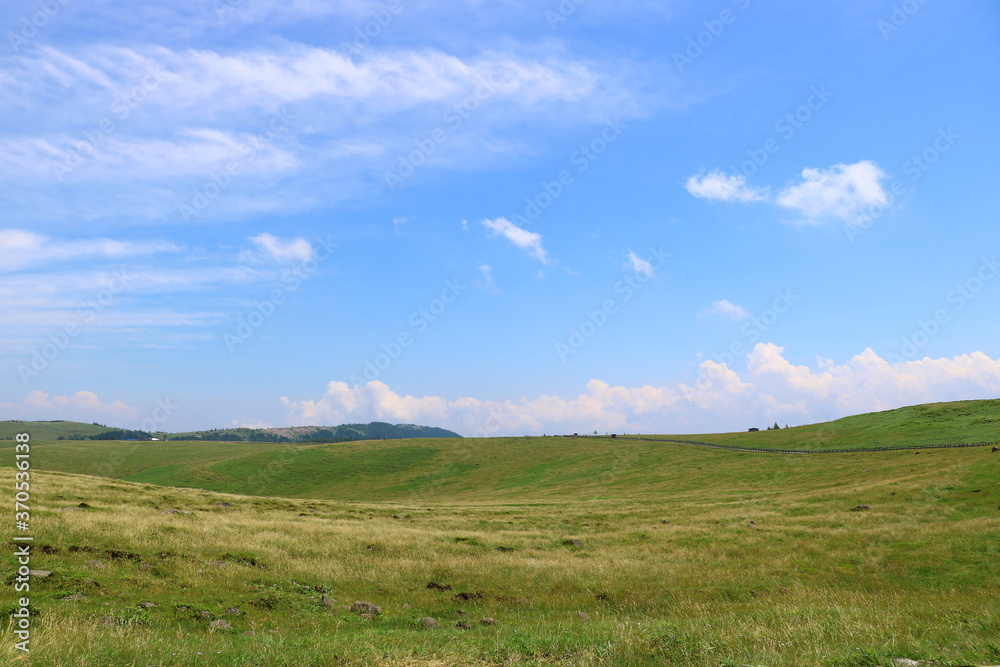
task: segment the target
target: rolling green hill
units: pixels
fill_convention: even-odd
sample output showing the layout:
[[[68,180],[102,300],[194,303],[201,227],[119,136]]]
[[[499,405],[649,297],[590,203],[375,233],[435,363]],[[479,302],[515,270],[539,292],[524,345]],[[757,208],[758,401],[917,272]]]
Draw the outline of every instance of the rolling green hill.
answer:
[[[31,450],[32,567],[52,574],[32,580],[33,633],[30,660],[18,662],[12,623],[0,626],[0,664],[158,666],[506,667],[514,664],[562,667],[893,667],[895,658],[932,661],[936,667],[1000,664],[1000,571],[1000,456],[988,447],[800,456],[745,453],[662,443],[552,437],[351,442],[334,445],[34,441]],[[0,485],[14,489],[14,469],[3,467]],[[137,482],[52,471],[78,469]],[[13,527],[13,503],[6,503],[2,517]],[[6,442],[0,454],[8,466],[13,454]],[[210,488],[260,495],[229,495]]]
[[[38,439],[45,439],[68,438],[81,439],[100,434],[108,430],[107,426],[62,420],[44,421],[0,420],[0,440],[13,440],[17,433],[28,432]]]
[[[938,444],[989,441],[1000,441],[1000,399],[925,404],[886,411],[851,416],[830,422],[769,431],[711,434],[677,437],[731,445],[781,449],[815,449]]]
[[[101,476],[158,485],[200,488],[216,492],[301,498],[395,500],[417,497],[425,499],[504,500],[531,495],[548,498],[598,498],[648,496],[694,488],[700,483],[692,473],[706,465],[729,479],[731,492],[763,487],[785,478],[795,484],[823,486],[823,464],[804,466],[798,457],[780,457],[766,466],[748,465],[749,459],[673,443],[592,437],[457,438],[357,441],[326,444],[199,442],[38,441],[33,451],[33,461],[40,469]],[[999,438],[993,426],[1000,417],[1000,400],[918,406],[851,417],[823,424],[755,433],[676,436],[713,442],[777,448],[814,448],[980,441]]]

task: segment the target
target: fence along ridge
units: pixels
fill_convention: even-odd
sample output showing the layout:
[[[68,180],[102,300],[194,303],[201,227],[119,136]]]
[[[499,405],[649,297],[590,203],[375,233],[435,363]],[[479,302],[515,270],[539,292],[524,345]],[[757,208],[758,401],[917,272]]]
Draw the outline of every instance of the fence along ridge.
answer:
[[[673,443],[735,451],[758,453],[800,454],[843,453],[910,450],[977,447],[997,445],[996,441],[989,441],[970,443],[957,443],[918,445],[907,445],[849,448],[811,449],[799,450],[758,448],[729,445],[699,441],[660,438],[622,436],[616,436],[616,438],[622,438],[631,440]]]

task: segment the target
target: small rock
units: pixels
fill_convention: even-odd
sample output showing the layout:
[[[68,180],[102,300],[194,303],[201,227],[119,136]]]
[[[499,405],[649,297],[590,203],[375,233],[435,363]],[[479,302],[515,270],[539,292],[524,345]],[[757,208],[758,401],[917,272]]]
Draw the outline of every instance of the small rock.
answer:
[[[398,520],[402,518],[401,516],[397,514],[398,515],[393,515],[392,519]]]
[[[81,508],[73,506],[74,507],[66,507],[60,508],[60,511],[79,511]]]
[[[425,617],[420,620],[422,626],[427,629],[435,629],[440,627],[438,621],[431,617]]]
[[[40,578],[46,578],[52,575],[53,573],[52,571],[44,570],[36,570],[32,569],[28,571],[29,576]]]
[[[667,520],[661,520],[661,523],[664,524],[668,524],[671,522]]]
[[[323,594],[321,600],[323,605],[327,608],[331,609],[335,607],[336,600],[325,594]]]
[[[167,510],[164,510],[160,513],[165,515],[174,514],[180,513],[180,510],[176,509],[171,509]]]
[[[91,506],[85,502],[82,502],[77,505],[78,508],[85,509],[91,508]]]
[[[576,613],[578,614],[577,615],[580,619],[584,621],[590,621],[590,617],[587,613],[580,611]]]
[[[102,616],[99,620],[102,625],[107,626],[111,626],[115,625],[115,617],[110,615]]]
[[[105,567],[104,564],[97,560],[91,560],[86,562],[85,566],[94,569],[102,569]]]
[[[466,622],[464,621],[460,621],[456,623],[456,628],[463,630],[467,630],[471,628],[471,626]]]
[[[568,541],[570,542],[569,543],[576,548],[583,548],[584,546],[583,542],[581,540],[577,539],[572,539]]]
[[[991,451],[993,453],[1000,452],[1000,447],[994,446]]]
[[[230,623],[222,619],[218,619],[210,622],[209,627],[213,629],[228,630],[233,629]]]
[[[858,505],[851,509],[852,512],[856,512],[865,511],[871,510],[871,507],[868,505]]]
[[[156,607],[157,605],[154,603],[150,601],[144,601],[140,603],[140,606],[147,609]]]
[[[235,607],[231,607],[226,609],[226,613],[230,615],[239,615],[242,613],[240,609]]]
[[[212,560],[214,561],[209,561],[209,565],[216,567],[226,567],[228,564],[224,561]]]
[[[212,618],[213,614],[210,611],[204,610],[200,612],[200,617],[203,618]]]
[[[897,658],[892,661],[894,666],[895,667],[919,667],[925,663],[919,661],[913,660],[906,658]]]
[[[498,546],[494,549],[499,552],[511,552],[515,551],[515,549],[510,547],[504,546]]]
[[[355,601],[350,607],[350,611],[354,613],[378,615],[382,613],[382,609],[376,605],[363,601]]]
[[[61,598],[61,600],[68,601],[84,600],[88,597],[83,594],[73,594]]]
[[[496,620],[491,617],[485,617],[480,619],[480,624],[486,626],[491,626],[496,624]]]
[[[753,526],[757,525],[755,521],[751,520],[748,525]]]
[[[255,635],[255,632],[251,630],[248,630],[243,633],[245,635]]]
[[[221,507],[230,507],[234,506],[231,503],[227,502],[219,502],[214,504],[216,505],[214,506]]]

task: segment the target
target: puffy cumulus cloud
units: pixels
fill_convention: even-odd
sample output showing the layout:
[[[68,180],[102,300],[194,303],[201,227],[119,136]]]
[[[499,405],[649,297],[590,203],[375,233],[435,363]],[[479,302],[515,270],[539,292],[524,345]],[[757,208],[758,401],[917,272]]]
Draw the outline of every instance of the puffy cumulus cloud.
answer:
[[[793,424],[810,423],[864,412],[890,409],[912,404],[993,396],[1000,394],[1000,362],[980,352],[955,357],[890,363],[868,349],[842,364],[817,359],[816,368],[792,364],[778,345],[759,343],[748,355],[745,377],[724,363],[706,359],[700,364],[697,381],[666,386],[617,387],[600,380],[591,380],[579,395],[567,398],[547,395],[495,401],[466,397],[451,399],[438,396],[401,395],[380,381],[352,386],[340,381],[330,382],[323,397],[296,401],[282,396],[290,424],[334,424],[375,420],[425,424],[449,428],[467,436],[586,432],[686,433],[737,430],[776,422]]]
[[[980,351],[951,358],[924,359],[892,363],[880,357],[870,347],[843,364],[819,360],[816,369],[793,364],[784,358],[784,348],[771,344],[758,344],[748,356],[748,370],[762,395],[773,398],[776,405],[813,413],[821,417],[836,417],[863,412],[891,409],[911,404],[996,396],[1000,391],[1000,360],[994,360]]]
[[[51,396],[39,390],[33,390],[21,403],[0,403],[0,410],[18,419],[29,420],[65,420],[106,423],[110,426],[134,426],[140,422],[142,415],[141,411],[120,401],[104,404],[95,393],[88,391],[80,391],[70,396]]]
[[[710,306],[705,307],[701,312],[702,315],[711,315],[727,317],[735,321],[740,321],[750,317],[750,313],[744,308],[725,299],[713,302]]]
[[[888,176],[879,166],[867,159],[850,165],[838,164],[827,169],[805,168],[801,174],[801,182],[787,187],[781,191],[775,201],[778,205],[800,211],[806,223],[816,223],[829,218],[837,218],[849,224],[863,223],[871,217],[869,211],[886,206],[890,201],[881,184]]]
[[[34,232],[17,229],[0,229],[0,272],[10,272],[29,267],[36,267],[40,265],[86,258],[120,259],[162,252],[174,252],[182,249],[173,243],[157,241],[137,242],[117,240],[107,238],[87,239],[54,239]]]
[[[312,259],[315,253],[311,243],[306,239],[301,237],[285,240],[268,233],[262,233],[248,239],[268,258],[280,262],[306,262]]]
[[[542,245],[542,236],[538,233],[529,231],[519,227],[505,217],[500,217],[494,220],[484,219],[481,223],[494,235],[502,236],[515,246],[526,251],[533,257],[544,264],[549,262],[548,256]]]
[[[693,175],[685,182],[685,187],[690,194],[698,198],[714,200],[744,202],[766,201],[767,197],[765,191],[748,186],[746,176],[739,174],[728,175],[717,169],[715,169],[706,174]]]

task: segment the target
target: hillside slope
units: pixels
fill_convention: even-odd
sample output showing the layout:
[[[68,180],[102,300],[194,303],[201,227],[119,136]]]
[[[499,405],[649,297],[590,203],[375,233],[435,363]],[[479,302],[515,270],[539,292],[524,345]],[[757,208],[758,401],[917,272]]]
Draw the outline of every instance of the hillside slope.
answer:
[[[892,410],[851,416],[829,422],[770,431],[712,434],[679,437],[723,444],[781,449],[814,449],[887,446],[910,444],[936,444],[1000,440],[1000,399],[989,399],[916,405]]]
[[[354,468],[325,467],[326,485],[299,488],[352,498],[352,502],[225,495],[44,471],[59,460],[45,443],[32,448],[32,567],[53,572],[32,582],[33,621],[31,664],[214,667],[320,665],[407,667],[442,665],[494,667],[514,665],[663,667],[775,666],[888,667],[896,657],[931,660],[942,667],[1000,663],[997,560],[1000,556],[1000,456],[987,448],[812,456],[753,455],[680,446],[598,450],[610,440],[563,441],[575,448],[555,450],[560,438],[480,441],[466,462],[452,459],[452,474],[424,477],[397,489],[402,469],[382,471],[383,455],[402,467],[439,466],[463,453],[438,443],[353,443],[341,449]],[[306,458],[273,459],[257,482],[277,493],[338,448],[292,449]],[[186,456],[214,451],[223,469],[205,463],[206,483],[240,486],[230,456],[239,447],[194,443],[183,450]],[[11,623],[0,628],[0,664],[17,664]],[[355,600],[375,604],[381,612],[366,618],[350,609]],[[282,452],[261,447],[249,456],[258,464]],[[14,470],[3,468],[0,483],[14,488]],[[372,496],[397,498],[394,502],[371,503]]]
[[[875,465],[908,466],[911,461],[938,459],[933,451],[812,457],[748,454],[705,449],[670,443],[607,438],[549,437],[384,440],[317,444],[181,442],[40,442],[33,448],[33,464],[40,469],[102,476],[152,484],[198,488],[225,493],[350,500],[429,500],[495,501],[529,497],[550,499],[646,497],[698,489],[702,469],[727,480],[723,493],[736,495],[783,484],[823,487],[827,471],[855,472],[860,476]],[[681,437],[779,447],[867,445],[873,442],[942,442],[981,438],[995,433],[990,428],[1000,401],[975,402],[918,407],[860,416],[814,426],[757,433]],[[975,448],[972,457],[991,450]],[[760,456],[775,459],[761,466]]]

